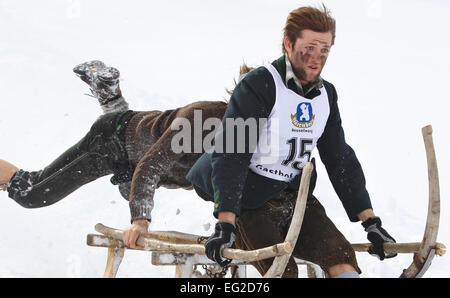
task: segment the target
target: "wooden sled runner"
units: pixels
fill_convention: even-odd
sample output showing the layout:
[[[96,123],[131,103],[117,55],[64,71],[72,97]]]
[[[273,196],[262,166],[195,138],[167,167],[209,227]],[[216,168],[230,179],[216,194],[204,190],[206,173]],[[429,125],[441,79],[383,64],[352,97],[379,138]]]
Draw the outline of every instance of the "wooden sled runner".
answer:
[[[439,183],[437,165],[432,136],[432,126],[427,126],[422,129],[426,152],[428,169],[429,191],[429,199],[427,220],[422,243],[385,243],[384,248],[387,253],[414,253],[412,264],[399,277],[406,278],[422,277],[429,267],[435,255],[442,256],[445,252],[445,245],[436,242],[439,226],[440,206]],[[157,265],[176,265],[176,277],[199,277],[200,273],[194,270],[194,266],[201,264],[213,266],[213,262],[207,259],[205,255],[204,242],[200,241],[201,236],[171,231],[153,232],[141,234],[137,241],[138,245],[143,246],[145,251],[152,251],[152,264]],[[292,221],[284,242],[271,246],[255,250],[248,251],[227,248],[223,250],[223,256],[233,260],[232,265],[238,267],[254,261],[270,258],[274,258],[272,265],[263,277],[268,278],[281,277],[294,248],[301,228],[306,205],[310,179],[313,168],[313,164],[309,163],[304,167]],[[86,243],[91,246],[108,248],[108,257],[104,277],[115,277],[124,255],[125,248],[122,239],[122,231],[97,224],[94,229],[104,235],[88,234]],[[308,277],[317,276],[317,267],[310,263],[298,261],[308,266]],[[353,249],[358,252],[366,252],[371,245],[372,244],[352,244]],[[236,277],[244,277],[246,273],[238,270]]]

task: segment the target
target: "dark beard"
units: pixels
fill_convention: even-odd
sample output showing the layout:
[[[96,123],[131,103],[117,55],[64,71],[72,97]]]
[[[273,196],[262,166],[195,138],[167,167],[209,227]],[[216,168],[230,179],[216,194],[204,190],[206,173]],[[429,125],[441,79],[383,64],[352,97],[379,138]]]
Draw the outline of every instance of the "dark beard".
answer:
[[[305,70],[302,68],[298,68],[292,65],[293,71],[296,77],[301,81],[307,81],[306,74]]]
[[[321,57],[321,69],[318,73],[313,79],[314,80],[308,80],[307,77],[306,73],[303,67],[306,63],[310,57],[309,53],[305,55],[301,52],[297,52],[294,58],[296,62],[297,61],[301,61],[302,66],[298,67],[297,67],[291,63],[292,68],[294,73],[299,80],[302,81],[307,82],[307,84],[313,83],[313,84],[317,82],[319,79],[321,72],[326,61],[326,57]]]
[[[320,78],[321,71],[319,71],[315,77],[314,76],[313,80],[308,80],[307,77],[305,70],[302,68],[296,68],[293,66],[292,66],[294,74],[298,78],[300,82],[307,82],[306,85],[313,85],[319,81],[319,76]],[[305,87],[304,85],[303,87]],[[303,86],[303,83],[302,84]]]

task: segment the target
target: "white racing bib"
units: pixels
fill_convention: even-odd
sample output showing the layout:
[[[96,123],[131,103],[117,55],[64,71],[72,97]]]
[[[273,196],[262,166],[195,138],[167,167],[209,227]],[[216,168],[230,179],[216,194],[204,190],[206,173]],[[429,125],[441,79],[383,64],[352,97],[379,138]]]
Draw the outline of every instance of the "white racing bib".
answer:
[[[311,157],[311,153],[315,147],[319,138],[323,134],[330,112],[328,97],[326,90],[323,85],[320,89],[320,95],[312,99],[308,99],[299,95],[286,87],[280,75],[273,65],[265,66],[273,76],[276,88],[276,97],[274,106],[265,125],[260,132],[260,137],[255,151],[253,154],[249,168],[257,174],[276,180],[288,182],[294,179],[294,177],[300,173],[302,169]]]

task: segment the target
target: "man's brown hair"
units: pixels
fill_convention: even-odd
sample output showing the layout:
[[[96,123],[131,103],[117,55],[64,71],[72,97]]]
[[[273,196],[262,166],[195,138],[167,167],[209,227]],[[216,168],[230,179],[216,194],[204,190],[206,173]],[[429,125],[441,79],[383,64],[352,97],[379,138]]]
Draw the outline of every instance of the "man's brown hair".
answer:
[[[316,32],[332,32],[332,44],[334,44],[336,28],[336,23],[335,19],[331,17],[330,12],[322,3],[322,10],[314,7],[301,7],[291,12],[288,16],[284,30],[284,36],[282,37],[288,36],[293,46],[297,38],[301,36],[301,31],[305,29],[309,29]],[[246,65],[244,61],[240,68],[239,79],[241,77],[255,68]],[[231,95],[234,89],[226,89],[227,93]],[[282,46],[283,53],[287,52],[286,51],[283,44]],[[234,87],[238,83],[234,80]]]
[[[336,23],[335,19],[331,16],[330,12],[323,3],[322,5],[322,9],[317,8],[308,6],[309,7],[301,7],[290,12],[287,18],[286,25],[285,24],[283,39],[287,36],[291,42],[293,47],[298,37],[301,37],[302,30],[308,29],[317,32],[325,33],[326,32],[332,32],[332,44],[334,44],[336,33]],[[283,53],[287,52],[286,51],[283,44],[282,47]]]

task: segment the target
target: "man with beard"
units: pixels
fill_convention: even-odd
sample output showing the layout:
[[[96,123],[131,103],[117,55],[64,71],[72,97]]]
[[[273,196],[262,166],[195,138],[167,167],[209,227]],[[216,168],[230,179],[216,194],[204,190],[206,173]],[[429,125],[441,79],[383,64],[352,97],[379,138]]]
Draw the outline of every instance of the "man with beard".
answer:
[[[312,151],[317,145],[321,159],[325,166],[334,188],[352,222],[361,221],[373,246],[369,252],[381,259],[396,256],[383,253],[383,242],[396,242],[381,226],[380,218],[375,216],[365,184],[364,174],[353,149],[346,143],[337,104],[337,95],[335,87],[320,76],[335,40],[335,22],[326,8],[302,7],[290,12],[284,29],[283,46],[284,55],[267,66],[256,68],[245,75],[235,87],[223,119],[222,130],[216,137],[227,150],[216,150],[211,153],[205,153],[196,163],[187,176],[200,196],[207,200],[215,200],[214,214],[218,219],[214,232],[205,245],[207,256],[224,267],[231,261],[222,257],[221,253],[224,248],[235,246],[246,249],[256,249],[283,241],[290,223],[302,168],[310,160]],[[292,256],[317,263],[331,277],[358,277],[361,272],[350,244],[329,219],[319,202],[312,194],[315,183],[315,176],[312,181],[303,223],[298,242]],[[227,126],[226,121],[256,119],[259,142],[256,147],[250,144],[250,133],[236,137],[235,128]],[[283,277],[297,277],[295,260],[291,257]],[[260,273],[264,274],[270,267],[272,259],[254,263]],[[236,147],[243,144],[246,150],[238,154]],[[268,139],[269,152],[262,150]],[[268,120],[260,125],[260,119]]]

